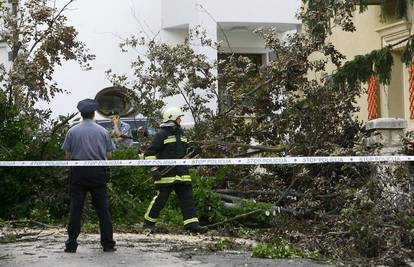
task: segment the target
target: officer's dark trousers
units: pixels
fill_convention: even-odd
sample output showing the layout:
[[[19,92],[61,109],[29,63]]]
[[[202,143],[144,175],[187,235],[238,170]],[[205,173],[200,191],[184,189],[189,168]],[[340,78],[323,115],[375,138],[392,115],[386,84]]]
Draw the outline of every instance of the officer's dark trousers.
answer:
[[[148,208],[147,215],[149,216],[145,219],[154,221],[158,217],[161,211],[164,207],[169,197],[170,193],[174,190],[178,198],[183,216],[184,222],[191,219],[196,218],[196,210],[192,192],[192,187],[191,183],[175,183],[172,184],[157,186],[157,195],[153,199],[153,200]]]
[[[86,193],[90,191],[92,198],[92,203],[98,215],[100,227],[101,243],[103,247],[112,247],[116,244],[113,240],[113,231],[109,208],[106,181],[106,176],[105,172],[98,168],[92,167],[77,167],[72,169],[70,188],[70,216],[68,228],[68,240],[65,242],[67,247],[76,249],[77,245],[77,239],[80,233],[81,224],[80,223],[82,210],[85,202]]]

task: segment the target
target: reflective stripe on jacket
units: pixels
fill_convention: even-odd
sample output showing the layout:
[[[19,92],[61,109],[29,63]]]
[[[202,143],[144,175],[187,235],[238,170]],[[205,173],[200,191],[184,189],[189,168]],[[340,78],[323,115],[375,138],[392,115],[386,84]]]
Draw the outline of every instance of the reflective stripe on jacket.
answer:
[[[144,154],[145,159],[180,159],[185,157],[187,153],[188,141],[184,134],[182,130],[179,126],[169,126],[165,127],[161,127],[160,129],[154,137],[151,143]],[[168,184],[176,182],[191,182],[191,178],[189,174],[188,166],[174,166],[172,169],[171,166],[160,166],[159,170],[162,174],[162,178],[154,183],[157,184]],[[167,169],[171,169],[164,173]]]

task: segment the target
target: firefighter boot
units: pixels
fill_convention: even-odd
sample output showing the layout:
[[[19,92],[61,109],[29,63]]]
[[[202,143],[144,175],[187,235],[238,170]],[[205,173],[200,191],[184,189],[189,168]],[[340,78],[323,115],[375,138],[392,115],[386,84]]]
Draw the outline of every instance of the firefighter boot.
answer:
[[[151,221],[144,220],[143,229],[145,232],[154,233],[161,233],[165,234],[169,233],[168,229],[163,227],[157,226],[156,226],[154,222],[149,222]]]
[[[199,223],[192,223],[185,226],[185,230],[190,231],[192,233],[198,233],[202,234],[207,233],[208,229],[208,228],[204,226],[200,226]]]
[[[143,227],[142,225],[143,229],[148,229],[152,231],[155,229],[155,223],[153,222],[147,221],[149,220],[144,220]]]

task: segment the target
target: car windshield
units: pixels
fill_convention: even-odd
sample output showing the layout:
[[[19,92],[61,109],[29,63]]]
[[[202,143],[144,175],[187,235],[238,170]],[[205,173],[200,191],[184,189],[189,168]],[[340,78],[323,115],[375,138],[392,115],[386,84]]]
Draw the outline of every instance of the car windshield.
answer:
[[[139,129],[143,129],[145,133],[150,135],[154,135],[156,131],[153,127],[150,126],[148,120],[138,119],[121,119],[121,121],[130,125],[132,133],[134,140],[139,140],[140,136],[138,135],[140,134]],[[113,130],[113,125],[111,121],[107,120],[97,120],[97,123],[104,127],[105,128],[109,131]]]

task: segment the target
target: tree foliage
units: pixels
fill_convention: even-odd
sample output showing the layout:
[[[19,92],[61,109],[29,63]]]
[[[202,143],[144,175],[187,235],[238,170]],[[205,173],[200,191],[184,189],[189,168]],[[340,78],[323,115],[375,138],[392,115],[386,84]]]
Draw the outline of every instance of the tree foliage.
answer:
[[[135,94],[133,98],[137,111],[153,118],[156,117],[156,113],[165,105],[165,99],[174,96],[180,96],[185,103],[183,107],[185,111],[189,111],[196,123],[200,123],[206,116],[211,117],[212,111],[207,104],[212,99],[217,99],[217,94],[214,87],[215,78],[212,72],[214,66],[210,63],[208,63],[205,56],[198,54],[186,44],[182,44],[172,47],[166,44],[160,43],[153,41],[147,41],[143,38],[133,36],[120,45],[125,52],[128,49],[134,49],[140,46],[145,46],[147,50],[146,57],[138,56],[132,63],[135,79],[128,81],[126,77],[113,74],[110,69],[107,73],[114,84],[125,86],[134,90]]]
[[[337,69],[333,76],[334,82],[339,84],[344,83],[352,84],[359,83],[364,83],[368,81],[369,77],[373,74],[378,75],[379,81],[382,84],[389,84],[391,80],[391,75],[392,67],[394,63],[390,46],[382,49],[373,51],[366,55],[358,55],[351,61],[346,62],[343,66]]]
[[[0,39],[8,46],[11,61],[9,65],[0,65],[0,160],[47,160],[64,158],[60,147],[65,134],[68,128],[68,121],[75,115],[61,116],[57,119],[52,119],[50,109],[40,109],[37,105],[41,101],[49,102],[56,94],[62,92],[53,78],[54,69],[65,61],[72,60],[78,61],[84,68],[89,69],[88,61],[93,59],[94,55],[89,54],[85,45],[77,39],[77,32],[73,27],[67,24],[67,19],[64,12],[73,1],[68,1],[66,5],[60,10],[55,9],[48,0],[29,0],[27,1],[0,1]],[[61,218],[67,215],[67,196],[66,191],[68,173],[66,169],[59,168],[0,168],[0,175],[0,217],[7,219],[31,216],[49,218]]]
[[[77,32],[73,26],[67,25],[67,18],[62,14],[73,1],[69,1],[61,10],[51,7],[48,0],[30,0],[21,3],[15,2],[11,5],[3,5],[0,11],[0,40],[4,41],[10,49],[11,66],[8,70],[4,66],[0,70],[1,81],[0,86],[1,90],[6,92],[7,102],[11,105],[22,107],[24,112],[32,112],[35,104],[40,101],[48,102],[58,93],[62,92],[53,78],[55,67],[61,65],[63,61],[73,60],[78,61],[81,66],[86,69],[90,68],[88,61],[94,58],[88,51],[85,45],[77,39]]]
[[[213,65],[201,56],[196,59],[194,53],[187,43],[174,46],[158,44],[152,39],[147,47],[147,58],[139,57],[139,64],[133,63],[134,77],[130,78],[138,98],[148,91],[152,91],[151,98],[145,98],[145,105],[154,109],[140,109],[145,116],[156,118],[155,110],[165,105],[167,100],[156,96],[184,96],[178,88],[189,86],[196,88],[207,88],[211,94],[205,94],[201,91],[193,91],[201,97],[205,97],[203,102],[193,100],[199,98],[185,98],[184,105],[188,110],[191,105],[204,105],[208,100],[220,104],[220,108],[213,110],[198,109],[203,115],[195,116],[195,128],[189,133],[205,148],[204,157],[232,157],[259,154],[263,156],[307,155],[351,155],[372,153],[364,144],[365,132],[360,121],[354,115],[358,110],[356,101],[364,91],[360,84],[372,73],[373,64],[383,83],[389,83],[392,60],[389,48],[359,57],[352,63],[346,63],[333,77],[325,70],[328,63],[334,63],[338,68],[343,65],[345,57],[328,39],[334,26],[349,32],[356,31],[352,19],[360,3],[363,8],[366,3],[359,1],[304,0],[299,16],[304,25],[305,32],[291,34],[282,40],[275,29],[259,29],[255,32],[262,37],[266,46],[275,56],[274,60],[259,68],[248,58],[232,54]],[[413,211],[409,206],[391,207],[387,193],[389,189],[385,183],[378,182],[383,172],[375,172],[376,168],[367,164],[327,164],[323,166],[317,165],[272,166],[262,167],[250,166],[225,169],[223,183],[213,185],[213,189],[238,193],[243,196],[255,192],[255,199],[281,206],[283,211],[291,216],[289,222],[271,237],[277,236],[290,231],[298,231],[307,236],[303,241],[313,248],[342,259],[349,259],[356,256],[372,258],[372,262],[385,262],[383,256],[396,252],[396,248],[407,247],[413,241],[409,224]],[[203,79],[211,76],[202,74],[202,66],[208,66],[209,74],[216,68],[220,71],[217,80],[220,92],[211,92],[215,80],[207,79],[204,87],[182,72],[183,58],[188,70],[198,70]],[[395,182],[401,190],[396,194],[407,202],[413,200],[406,185],[413,182],[405,167],[390,167],[387,171],[397,173],[406,180]],[[132,42],[124,42],[123,48],[149,43],[139,37],[134,37]],[[211,167],[200,169],[207,176],[212,176],[224,168]],[[127,77],[114,75],[112,80],[126,84]],[[397,226],[399,238],[389,237],[389,231]],[[251,148],[252,143],[259,143],[262,147]],[[407,256],[399,250],[398,257]],[[323,239],[319,237],[321,232],[326,234]],[[213,215],[205,218],[218,218]],[[205,198],[213,201],[215,197]],[[212,43],[200,42],[207,45]]]

